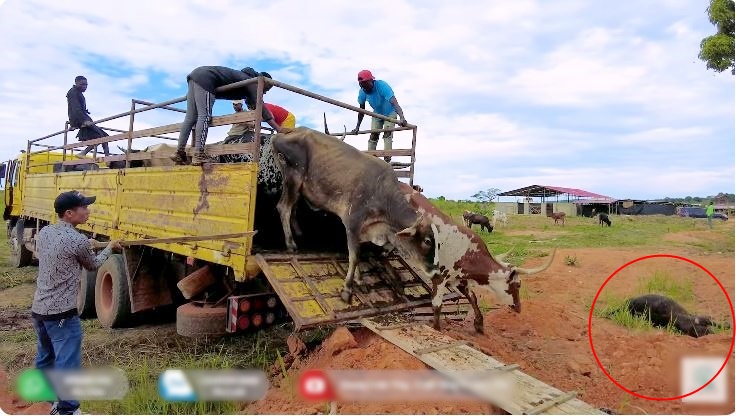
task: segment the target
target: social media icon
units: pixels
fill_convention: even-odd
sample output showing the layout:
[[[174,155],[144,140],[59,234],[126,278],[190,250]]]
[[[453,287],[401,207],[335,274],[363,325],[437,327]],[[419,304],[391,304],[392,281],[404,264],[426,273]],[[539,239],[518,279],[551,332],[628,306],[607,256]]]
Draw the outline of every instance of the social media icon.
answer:
[[[57,396],[41,370],[35,369],[29,369],[22,372],[18,378],[17,383],[17,389],[20,397],[24,400],[30,402],[55,401],[57,400]]]
[[[196,395],[192,386],[187,379],[185,374],[182,370],[170,369],[162,373],[159,379],[158,388],[159,386],[159,393],[164,400],[175,402],[187,402],[196,401]]]
[[[325,373],[320,370],[310,370],[304,373],[303,373],[299,381],[299,391],[303,398],[307,400],[315,400],[319,401],[332,399],[334,395],[328,379]]]

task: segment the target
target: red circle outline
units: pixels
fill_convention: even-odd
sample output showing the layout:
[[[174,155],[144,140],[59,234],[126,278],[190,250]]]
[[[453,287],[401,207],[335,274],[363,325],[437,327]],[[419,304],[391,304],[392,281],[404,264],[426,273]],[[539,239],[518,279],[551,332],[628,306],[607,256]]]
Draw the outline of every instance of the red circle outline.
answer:
[[[703,389],[716,379],[726,366],[734,349],[734,344],[736,340],[736,317],[734,314],[734,308],[726,290],[719,280],[708,270],[704,267],[696,262],[681,256],[666,254],[654,254],[635,259],[627,263],[620,267],[611,274],[601,286],[595,296],[590,309],[588,323],[588,335],[589,341],[593,355],[599,367],[608,378],[617,386],[628,393],[640,398],[656,401],[666,401],[682,399],[698,392]],[[672,258],[685,261],[694,265],[704,271],[713,278],[723,292],[727,299],[732,317],[732,336],[730,348],[723,364],[715,375],[701,387],[689,393],[674,397],[665,397],[661,398],[645,396],[634,392],[624,387],[611,377],[611,375],[605,370],[596,353],[593,342],[592,333],[592,323],[593,313],[597,300],[606,284],[617,274],[622,270],[632,264],[649,258]]]

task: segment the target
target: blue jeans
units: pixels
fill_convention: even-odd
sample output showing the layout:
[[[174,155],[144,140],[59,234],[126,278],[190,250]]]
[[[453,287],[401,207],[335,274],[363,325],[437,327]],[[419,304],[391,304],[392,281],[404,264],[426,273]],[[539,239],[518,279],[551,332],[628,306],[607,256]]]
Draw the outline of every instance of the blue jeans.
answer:
[[[81,322],[78,316],[57,320],[48,320],[44,321],[33,318],[34,329],[38,337],[37,347],[36,368],[40,370],[49,369],[76,369],[81,367],[81,351],[82,335]],[[79,402],[74,400],[59,401],[57,407],[60,414],[70,414],[79,408]]]

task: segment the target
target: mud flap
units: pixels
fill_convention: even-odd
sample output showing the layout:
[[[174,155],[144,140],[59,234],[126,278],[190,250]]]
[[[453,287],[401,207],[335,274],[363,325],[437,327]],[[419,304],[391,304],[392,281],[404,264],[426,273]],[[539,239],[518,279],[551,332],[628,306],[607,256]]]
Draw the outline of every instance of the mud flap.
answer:
[[[296,331],[322,325],[349,321],[364,317],[368,317],[409,310],[417,307],[431,304],[431,288],[403,259],[396,255],[368,255],[359,265],[363,280],[363,286],[354,288],[352,303],[349,305],[341,300],[340,295],[347,274],[348,262],[346,257],[315,254],[298,254],[292,255],[279,253],[277,254],[257,254],[255,258],[271,285],[282,301],[287,311],[294,321]]]

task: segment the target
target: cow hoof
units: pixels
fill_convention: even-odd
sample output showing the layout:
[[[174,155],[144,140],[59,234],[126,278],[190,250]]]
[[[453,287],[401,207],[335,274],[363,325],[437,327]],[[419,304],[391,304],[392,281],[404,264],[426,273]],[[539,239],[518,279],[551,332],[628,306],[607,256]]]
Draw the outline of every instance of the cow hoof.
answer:
[[[485,333],[484,332],[484,329],[482,324],[475,324],[474,326],[476,333],[481,334]]]
[[[350,304],[351,303],[352,293],[351,291],[344,289],[343,289],[340,296],[343,301],[348,304]]]

